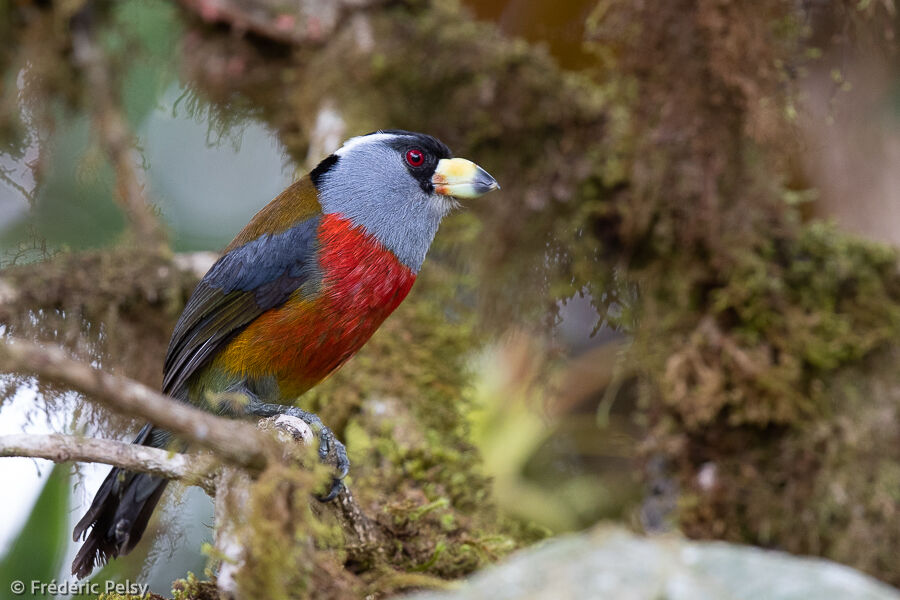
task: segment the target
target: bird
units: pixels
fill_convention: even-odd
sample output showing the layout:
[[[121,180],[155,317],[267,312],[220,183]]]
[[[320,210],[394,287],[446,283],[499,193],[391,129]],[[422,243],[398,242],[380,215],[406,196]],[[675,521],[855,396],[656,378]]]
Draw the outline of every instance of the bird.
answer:
[[[296,406],[297,399],[352,358],[409,293],[443,218],[459,205],[458,199],[476,198],[499,188],[497,181],[480,166],[464,158],[454,158],[449,148],[432,135],[388,128],[349,139],[260,210],[237,235],[197,285],[176,324],[164,360],[162,392],[210,411],[237,417],[237,412],[260,417],[288,414],[301,418],[318,434],[318,454],[323,459],[333,450],[337,469],[329,492],[319,500],[328,501],[339,495],[350,466],[344,446],[318,416]],[[74,528],[73,540],[85,540],[72,563],[72,574],[81,578],[116,557],[130,552],[138,542],[169,480],[114,467],[100,486],[88,510]],[[132,443],[159,448],[172,447],[172,435],[149,423],[143,427]],[[224,394],[242,394],[247,402],[239,409],[214,400]]]

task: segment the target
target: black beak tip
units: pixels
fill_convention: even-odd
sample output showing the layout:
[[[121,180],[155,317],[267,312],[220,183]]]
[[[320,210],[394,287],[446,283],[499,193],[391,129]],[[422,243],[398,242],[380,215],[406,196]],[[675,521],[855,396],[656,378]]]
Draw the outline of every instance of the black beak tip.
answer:
[[[480,194],[484,194],[492,191],[501,189],[499,184],[493,176],[479,166],[477,172],[474,182],[474,189]]]

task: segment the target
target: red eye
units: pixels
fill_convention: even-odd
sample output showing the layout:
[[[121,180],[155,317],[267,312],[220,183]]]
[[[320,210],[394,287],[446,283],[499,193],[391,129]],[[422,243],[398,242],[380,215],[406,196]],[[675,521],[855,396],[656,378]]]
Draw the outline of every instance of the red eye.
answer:
[[[425,159],[425,154],[418,148],[407,151],[406,155],[406,159],[409,165],[415,167],[419,167],[424,163]]]

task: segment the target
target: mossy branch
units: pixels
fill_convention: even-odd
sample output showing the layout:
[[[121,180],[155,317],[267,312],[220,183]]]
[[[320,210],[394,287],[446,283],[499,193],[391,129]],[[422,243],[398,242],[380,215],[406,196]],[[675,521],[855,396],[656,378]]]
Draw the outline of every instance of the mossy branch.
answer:
[[[214,415],[168,397],[132,379],[108,373],[68,357],[62,348],[55,346],[42,346],[22,339],[6,338],[0,345],[0,370],[34,375],[45,381],[57,383],[82,393],[118,413],[145,419],[188,441],[213,451],[225,461],[255,471],[261,470],[275,451],[275,440],[245,423]]]
[[[68,357],[63,349],[55,346],[42,346],[28,341],[10,337],[0,342],[0,371],[28,373],[48,382],[56,383],[80,392],[117,412],[145,419],[209,450],[225,461],[252,475],[259,473],[271,462],[290,458],[286,444],[297,442],[307,445],[314,437],[307,425],[298,419],[283,415],[260,421],[259,429],[240,421],[216,416],[165,396],[130,378],[113,375]],[[172,454],[164,450],[112,441],[61,435],[20,435],[0,436],[0,456],[29,456],[61,462],[76,460],[103,463],[186,481],[213,493],[220,465],[214,458],[194,455]],[[336,500],[329,504],[349,537],[351,545],[365,552],[376,552],[386,536],[361,510],[346,486]],[[288,433],[278,440],[265,429]]]
[[[333,0],[327,3],[302,0],[294,4],[291,12],[286,12],[281,2],[265,0],[250,3],[231,0],[212,2],[205,0],[178,0],[181,5],[207,22],[226,24],[237,32],[247,32],[282,43],[301,45],[323,43],[331,36],[347,14],[384,3],[384,0]]]

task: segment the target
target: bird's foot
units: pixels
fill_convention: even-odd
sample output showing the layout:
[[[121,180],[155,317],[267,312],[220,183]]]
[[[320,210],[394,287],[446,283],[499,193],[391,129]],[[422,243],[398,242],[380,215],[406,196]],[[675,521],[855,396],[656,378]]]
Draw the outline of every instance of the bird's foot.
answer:
[[[315,496],[319,501],[328,502],[337,497],[344,487],[343,480],[349,472],[350,464],[344,444],[340,442],[331,430],[324,424],[319,416],[313,413],[305,411],[297,407],[274,404],[264,403],[251,399],[250,403],[246,406],[248,414],[263,417],[269,417],[282,414],[298,418],[307,424],[319,438],[318,454],[323,463],[328,458],[329,454],[333,449],[336,472],[333,478],[331,488],[325,496]]]

